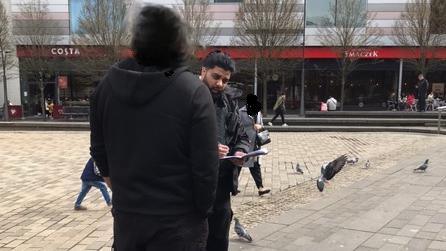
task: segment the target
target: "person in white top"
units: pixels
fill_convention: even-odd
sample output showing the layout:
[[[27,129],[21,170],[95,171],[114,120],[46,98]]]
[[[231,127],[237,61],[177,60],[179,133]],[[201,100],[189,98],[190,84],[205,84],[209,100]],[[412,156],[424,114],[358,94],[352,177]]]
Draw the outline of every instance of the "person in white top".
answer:
[[[328,111],[335,111],[337,106],[337,101],[334,97],[330,96],[326,103],[327,103],[328,109]]]

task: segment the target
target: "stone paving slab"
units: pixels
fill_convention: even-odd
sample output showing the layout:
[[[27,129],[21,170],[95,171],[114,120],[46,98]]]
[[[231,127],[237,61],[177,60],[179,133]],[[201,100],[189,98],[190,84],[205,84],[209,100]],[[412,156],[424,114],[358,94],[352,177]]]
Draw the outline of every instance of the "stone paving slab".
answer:
[[[271,153],[262,159],[262,169],[265,186],[273,189],[270,195],[259,197],[248,169],[243,169],[240,181],[241,194],[233,198],[233,208],[235,213],[249,229],[259,224],[266,224],[263,230],[264,242],[271,244],[262,246],[266,250],[273,250],[275,239],[291,240],[283,247],[293,251],[293,245],[301,246],[305,243],[319,243],[335,233],[337,226],[381,203],[389,198],[390,189],[398,187],[398,178],[391,179],[378,189],[370,189],[377,183],[401,169],[393,169],[398,159],[418,151],[429,149],[444,141],[435,135],[383,133],[271,133],[272,141],[267,147]],[[81,186],[79,178],[89,154],[89,132],[34,131],[12,132],[0,131],[0,221],[0,250],[109,250],[112,237],[112,217],[98,190],[92,189],[83,203],[89,210],[81,212],[73,211],[73,205]],[[446,207],[446,199],[438,200],[439,196],[446,196],[443,192],[446,182],[428,174],[421,174],[423,178],[406,186],[425,187],[437,181],[437,189],[430,190],[423,201],[412,204],[410,210],[397,215],[399,223],[381,228],[381,232],[405,237],[412,229],[405,229],[401,222],[408,220],[415,210],[429,206],[412,222],[403,223],[411,227],[416,226],[420,229],[415,238],[430,238],[429,246],[435,240],[433,247],[440,247],[441,242],[446,241]],[[361,158],[359,165],[346,167],[345,181],[339,178],[327,189],[327,195],[315,193],[314,180],[322,164],[344,153]],[[320,201],[305,208],[292,209],[308,201],[309,197]],[[321,212],[322,208],[331,212],[342,211],[336,218],[331,218]],[[298,161],[304,169],[304,175],[295,174],[293,168]],[[328,193],[352,184],[355,186],[342,193]],[[366,170],[361,168],[367,158],[371,160],[373,168]],[[321,233],[313,231],[322,225],[330,226]],[[300,240],[294,236],[295,231],[305,234]],[[364,182],[355,183],[357,177],[368,177]],[[446,171],[435,171],[442,175],[446,175]],[[335,235],[328,240],[338,240]],[[427,243],[415,242],[414,246]],[[379,172],[379,176],[368,176]],[[254,238],[259,239],[260,233]]]
[[[260,250],[265,247],[271,250],[446,250],[446,192],[444,186],[446,179],[446,149],[441,147],[445,142],[445,138],[440,136],[438,140],[438,147],[432,147],[423,151],[413,152],[412,156],[400,160],[385,172],[366,178],[366,182],[358,181],[352,185],[336,191],[329,191],[322,197],[309,204],[300,206],[294,210],[268,220],[268,225],[281,224],[285,227],[270,231],[265,230],[262,224],[250,230],[254,243],[248,244],[238,240],[231,243],[231,250]],[[422,162],[423,158],[430,158],[430,167],[426,173],[413,173],[413,169]],[[272,232],[266,236],[265,232]],[[342,218],[345,212],[347,217]]]

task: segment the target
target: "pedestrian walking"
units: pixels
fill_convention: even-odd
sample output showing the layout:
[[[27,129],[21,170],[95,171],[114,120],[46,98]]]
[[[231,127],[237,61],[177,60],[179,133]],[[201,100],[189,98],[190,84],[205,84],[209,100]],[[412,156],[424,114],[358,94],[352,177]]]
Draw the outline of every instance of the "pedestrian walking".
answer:
[[[194,75],[183,66],[190,55],[187,26],[173,9],[164,6],[151,4],[142,8],[136,16],[132,32],[131,47],[134,57],[117,63],[110,68],[99,84],[90,98],[91,106],[91,153],[104,179],[111,185],[113,193],[114,245],[117,251],[150,250],[205,250],[208,233],[207,217],[215,199],[219,166],[217,147],[216,115],[209,89]]]
[[[92,158],[90,158],[87,162],[81,176],[82,184],[81,190],[79,194],[75,203],[74,210],[87,210],[87,207],[80,205],[92,187],[96,187],[100,190],[107,205],[107,206],[111,206],[112,202],[106,185],[103,178],[101,177],[99,172]]]
[[[285,104],[286,100],[286,97],[285,92],[282,92],[280,96],[277,99],[273,108],[274,112],[275,110],[275,115],[268,124],[268,125],[272,126],[275,120],[279,115],[281,116],[282,126],[287,126],[286,122],[285,124],[284,114],[286,110]]]
[[[243,124],[246,133],[249,138],[250,143],[249,152],[260,149],[261,147],[256,139],[258,132],[263,129],[263,121],[261,111],[261,103],[257,101],[257,96],[252,94],[248,94],[247,99],[247,104],[239,110],[242,124]],[[261,196],[270,192],[270,189],[264,188],[262,178],[260,161],[260,157],[256,156],[258,157],[251,158],[244,163],[244,167],[248,167],[257,187],[259,196]]]
[[[208,54],[203,60],[200,78],[208,87],[211,92],[215,109],[217,120],[217,125],[218,153],[220,157],[227,155],[243,156],[249,151],[249,140],[240,121],[237,103],[231,93],[235,93],[227,85],[230,78],[235,69],[235,64],[231,58],[226,54],[217,50]],[[235,195],[239,192],[238,187],[239,167],[242,166],[244,161],[242,160],[221,160],[220,163],[218,183],[216,194],[216,199],[213,205],[213,209],[208,218],[209,224],[209,236],[207,242],[207,251],[224,251],[228,250],[230,225],[232,220],[233,213],[231,207],[231,194]]]
[[[419,74],[418,77],[419,81],[418,86],[418,111],[420,112],[424,112],[426,107],[426,100],[427,92],[429,88],[429,82],[424,78],[423,74]]]

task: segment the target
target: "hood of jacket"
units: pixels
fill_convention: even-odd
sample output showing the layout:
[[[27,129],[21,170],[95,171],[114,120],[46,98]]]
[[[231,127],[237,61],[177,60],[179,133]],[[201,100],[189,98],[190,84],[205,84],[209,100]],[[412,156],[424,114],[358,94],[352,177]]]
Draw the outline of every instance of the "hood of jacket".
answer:
[[[151,66],[144,66],[139,64],[133,59],[127,59],[113,65],[105,77],[106,81],[110,82],[112,89],[113,95],[124,102],[133,105],[141,105],[147,103],[156,97],[170,85],[179,74],[187,69],[187,67],[180,67],[176,69],[161,69]]]
[[[243,91],[242,90],[231,86],[227,86],[224,91],[225,94],[229,95],[231,99],[240,99],[242,97],[243,93]]]

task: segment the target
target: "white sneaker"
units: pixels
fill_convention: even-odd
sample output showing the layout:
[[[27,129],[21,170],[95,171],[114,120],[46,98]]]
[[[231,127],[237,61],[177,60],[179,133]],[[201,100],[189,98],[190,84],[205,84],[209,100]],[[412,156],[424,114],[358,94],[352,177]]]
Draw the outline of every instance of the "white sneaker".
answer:
[[[285,127],[287,126],[289,126],[285,123],[281,125]]]
[[[269,127],[270,126],[272,126],[274,125],[270,122],[268,122]]]

